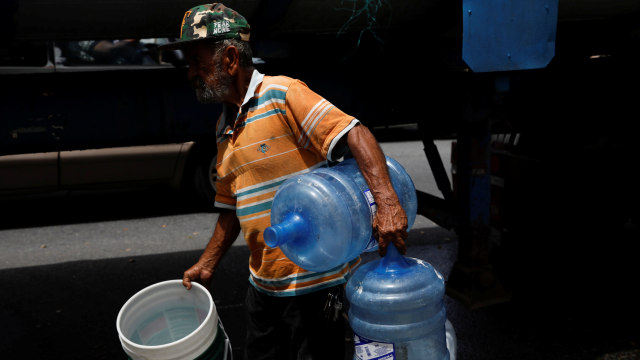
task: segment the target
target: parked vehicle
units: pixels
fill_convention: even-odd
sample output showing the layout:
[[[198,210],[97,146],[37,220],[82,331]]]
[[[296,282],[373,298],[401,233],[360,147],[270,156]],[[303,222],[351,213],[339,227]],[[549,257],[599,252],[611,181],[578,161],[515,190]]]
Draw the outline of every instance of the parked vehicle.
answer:
[[[186,80],[186,68],[170,64],[180,60],[163,58],[157,52],[157,45],[168,39],[56,41],[16,40],[0,45],[0,113],[0,193],[6,193],[156,184],[164,184],[192,191],[205,201],[212,203],[214,191],[212,178],[215,174],[215,142],[210,142],[220,106],[204,106],[198,103]]]

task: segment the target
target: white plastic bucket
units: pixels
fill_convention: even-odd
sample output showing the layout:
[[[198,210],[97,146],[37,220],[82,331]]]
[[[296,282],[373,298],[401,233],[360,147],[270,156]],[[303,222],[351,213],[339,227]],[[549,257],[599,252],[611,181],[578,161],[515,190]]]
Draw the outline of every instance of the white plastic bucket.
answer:
[[[117,329],[123,349],[131,360],[170,360],[201,359],[225,359],[227,354],[225,335],[218,318],[214,302],[209,292],[200,284],[194,282],[191,290],[186,290],[181,280],[169,280],[152,285],[143,289],[130,298],[121,309],[117,318]]]

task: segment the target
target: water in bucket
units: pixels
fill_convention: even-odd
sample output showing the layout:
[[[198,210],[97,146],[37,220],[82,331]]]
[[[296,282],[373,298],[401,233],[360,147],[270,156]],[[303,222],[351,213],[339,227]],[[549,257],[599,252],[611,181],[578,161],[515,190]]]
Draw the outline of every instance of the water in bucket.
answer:
[[[200,307],[184,306],[176,306],[160,310],[151,311],[147,318],[143,318],[139,325],[135,327],[129,339],[138,344],[150,346],[165,345],[179,340],[190,334],[198,328],[203,323],[208,310]]]

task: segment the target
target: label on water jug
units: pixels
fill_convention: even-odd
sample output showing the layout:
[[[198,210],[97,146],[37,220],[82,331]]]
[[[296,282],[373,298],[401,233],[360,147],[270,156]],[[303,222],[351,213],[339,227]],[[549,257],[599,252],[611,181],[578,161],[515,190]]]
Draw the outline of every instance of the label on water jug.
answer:
[[[370,190],[368,189],[363,192],[368,203],[371,216],[371,223],[373,224],[377,210],[377,205]],[[376,238],[372,236],[368,243],[363,251],[366,252],[375,251],[373,250],[377,249],[378,243]]]
[[[393,343],[388,343],[378,342],[364,338],[354,333],[354,342],[355,348],[354,355],[354,359],[359,360],[395,360],[396,358]]]
[[[377,212],[377,206],[373,196],[370,190],[368,189],[364,191],[364,193],[365,197],[369,206],[369,208],[371,215],[371,217],[372,225],[375,218],[375,216]]]

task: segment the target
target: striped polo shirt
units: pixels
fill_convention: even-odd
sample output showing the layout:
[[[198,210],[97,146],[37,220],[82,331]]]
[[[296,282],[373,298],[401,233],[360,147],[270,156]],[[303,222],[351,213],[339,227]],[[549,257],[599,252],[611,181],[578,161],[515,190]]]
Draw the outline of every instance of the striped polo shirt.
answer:
[[[338,141],[359,121],[340,110],[310,89],[302,81],[282,76],[266,76],[254,70],[242,107],[234,115],[226,105],[217,124],[218,153],[217,157],[216,206],[235,210],[240,222],[242,231],[250,251],[250,281],[258,290],[277,296],[292,296],[311,292],[346,282],[355,266],[360,262],[359,258],[325,272],[312,272],[304,270],[288,259],[280,249],[267,246],[263,239],[263,232],[270,224],[270,214],[272,202],[279,185],[290,177],[311,171],[342,155],[342,149],[337,149]]]

